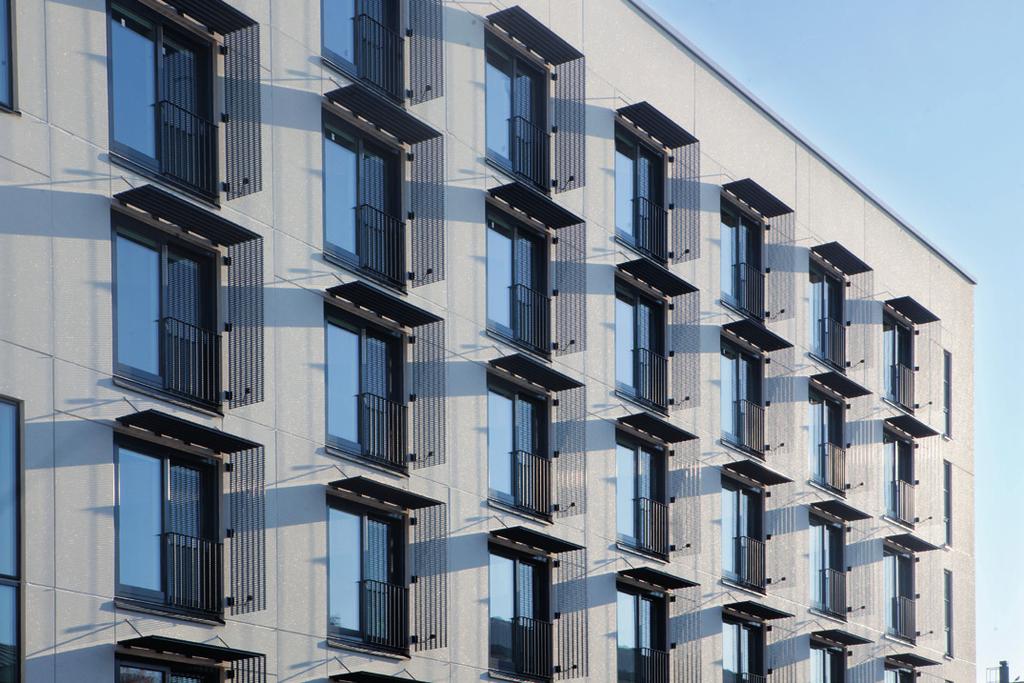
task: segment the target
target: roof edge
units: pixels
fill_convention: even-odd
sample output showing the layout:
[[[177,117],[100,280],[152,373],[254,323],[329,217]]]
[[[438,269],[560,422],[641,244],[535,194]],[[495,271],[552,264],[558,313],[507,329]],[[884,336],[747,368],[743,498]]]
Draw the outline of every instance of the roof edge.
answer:
[[[976,278],[905,220],[890,206],[864,185],[744,86],[733,76],[710,58],[675,27],[660,15],[643,0],[625,0],[675,40],[686,50],[713,72],[723,79],[743,97],[797,140],[824,163],[850,183],[869,200],[972,285],[978,285]]]

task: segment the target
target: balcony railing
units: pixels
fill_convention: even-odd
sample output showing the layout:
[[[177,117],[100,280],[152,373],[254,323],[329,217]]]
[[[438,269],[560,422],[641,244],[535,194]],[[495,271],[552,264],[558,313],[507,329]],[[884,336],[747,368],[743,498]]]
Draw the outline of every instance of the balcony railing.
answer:
[[[916,616],[915,599],[907,597],[897,596],[890,599],[890,610],[888,628],[889,634],[912,641],[917,637],[916,625]]]
[[[633,221],[634,233],[633,246],[639,251],[660,262],[666,262],[668,257],[667,226],[667,213],[664,208],[643,197],[635,197],[633,201]]]
[[[162,321],[163,335],[163,389],[191,400],[211,405],[219,404],[221,399],[220,357],[220,336],[212,331],[166,316]]]
[[[765,449],[765,414],[764,407],[750,401],[741,399],[733,402],[735,427],[737,434],[727,434],[727,440],[734,445],[744,449],[759,457],[763,458]]]
[[[216,197],[218,193],[217,180],[217,155],[218,139],[217,128],[212,122],[168,101],[164,100],[158,104],[160,140],[159,150],[160,172],[188,188],[210,197]]]
[[[404,40],[401,34],[392,30],[366,14],[360,14],[356,19],[356,41],[357,51],[356,60],[360,77],[379,88],[392,97],[399,100],[403,99],[405,94],[404,79]]]
[[[357,249],[360,267],[381,280],[397,286],[403,286],[406,272],[405,249],[405,222],[369,205],[363,204],[356,208],[357,227]]]
[[[765,557],[765,543],[760,540],[745,536],[735,537],[737,565],[736,580],[741,584],[760,590],[765,590],[767,583]]]
[[[846,328],[842,321],[827,317],[817,320],[817,336],[815,340],[815,354],[820,358],[839,370],[845,369],[846,361]]]
[[[510,148],[512,171],[529,181],[540,189],[547,191],[549,187],[549,137],[546,131],[525,118],[520,116],[514,116],[509,120]]]
[[[407,409],[405,405],[371,393],[364,393],[359,395],[360,409],[360,444],[364,457],[390,467],[404,469],[407,465],[408,452],[407,447],[406,413]]]
[[[223,611],[223,545],[219,542],[173,533],[164,533],[165,584],[166,604],[172,607],[219,616]]]
[[[761,674],[745,673],[723,672],[723,683],[766,683],[769,677]]]
[[[764,294],[765,288],[765,276],[761,269],[743,262],[733,265],[734,305],[747,316],[759,320],[763,320],[765,316]]]
[[[911,482],[899,480],[889,482],[888,514],[895,519],[912,526],[915,522],[915,508],[914,497],[915,485]]]
[[[634,351],[634,381],[635,397],[643,402],[661,410],[666,410],[668,406],[667,368],[668,364],[667,358],[649,349],[637,347]]]
[[[669,539],[668,506],[658,501],[643,497],[634,499],[635,507],[635,535],[638,549],[648,552],[667,557],[669,553]]]
[[[913,368],[907,366],[897,362],[888,368],[887,394],[889,399],[908,410],[914,410],[915,381]]]
[[[847,609],[846,574],[840,570],[829,568],[818,571],[818,589],[820,593],[820,603],[818,607],[826,613],[846,619]]]
[[[839,445],[831,443],[823,443],[818,445],[817,461],[814,474],[814,480],[819,484],[837,493],[845,495],[847,483],[846,468],[846,450]]]
[[[510,287],[512,333],[515,341],[538,353],[546,354],[550,352],[550,298],[543,293],[520,283]]]
[[[551,514],[551,499],[550,460],[542,456],[527,451],[517,450],[512,453],[513,461],[513,483],[514,505],[519,508],[535,514],[546,515]]]
[[[364,642],[380,648],[397,651],[408,650],[409,641],[408,589],[402,586],[373,580],[362,580],[361,585],[361,629]]]
[[[545,621],[521,616],[513,618],[512,629],[513,661],[516,673],[525,676],[547,679],[553,675],[553,664],[552,623]]]
[[[636,653],[636,683],[669,683],[669,654],[665,651],[649,648],[637,648]]]

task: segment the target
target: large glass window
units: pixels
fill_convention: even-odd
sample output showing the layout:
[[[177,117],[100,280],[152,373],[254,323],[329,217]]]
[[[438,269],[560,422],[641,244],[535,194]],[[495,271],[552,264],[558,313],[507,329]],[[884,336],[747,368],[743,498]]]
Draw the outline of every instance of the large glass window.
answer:
[[[811,339],[811,351],[819,358],[840,369],[845,369],[845,327],[843,321],[844,285],[842,280],[818,267],[812,265],[810,269]]]
[[[540,67],[519,55],[512,49],[489,36],[487,47],[486,70],[486,133],[487,153],[490,158],[544,190],[548,191],[548,150],[546,124],[547,95],[545,77]]]
[[[953,539],[953,471],[952,464],[948,461],[943,461],[943,512],[944,534],[945,544],[952,547]]]
[[[665,503],[665,459],[662,451],[633,442],[620,439],[617,445],[616,509],[618,540],[646,551],[664,555],[668,553],[668,528],[667,507]]]
[[[730,204],[723,202],[721,208],[721,231],[720,260],[722,301],[740,308],[743,312],[758,318],[764,318],[762,256],[763,226]]]
[[[813,390],[809,394],[809,430],[808,441],[812,480],[839,492],[845,492],[845,450],[842,445],[844,429],[843,408],[839,402],[827,398]]]
[[[546,353],[550,351],[550,307],[547,292],[547,241],[539,235],[514,223],[493,215],[488,217],[486,291],[488,328],[537,352]]]
[[[723,575],[727,578],[763,589],[765,580],[765,564],[764,545],[762,532],[763,498],[761,490],[747,488],[729,479],[723,479],[721,502],[722,517],[721,532]]]
[[[758,453],[764,450],[764,429],[761,391],[763,366],[760,358],[743,351],[738,347],[723,341],[721,349],[720,376],[720,413],[722,438],[734,445],[748,448]]]
[[[846,613],[846,586],[844,568],[844,532],[841,524],[834,523],[812,516],[810,520],[810,570],[811,602],[814,607],[832,614],[845,617]]]
[[[913,558],[908,554],[886,548],[883,555],[884,587],[886,599],[886,625],[889,633],[912,641],[916,636],[916,616],[914,596],[915,584],[913,570]]]
[[[913,443],[898,438],[887,432],[883,438],[887,515],[909,524],[914,523],[914,482]]]
[[[665,642],[665,596],[661,594],[642,592],[638,590],[627,590],[620,586],[617,592],[617,656],[618,682],[623,683],[643,683],[667,679],[668,665]]]
[[[914,671],[905,669],[893,669],[887,668],[885,671],[884,683],[913,683],[915,680],[915,675]]]
[[[175,663],[145,663],[132,661],[118,664],[118,683],[215,683],[221,680],[222,675],[218,667],[210,667],[192,666]]]
[[[667,359],[665,355],[665,341],[664,304],[646,297],[630,287],[620,286],[616,292],[615,327],[615,368],[617,389],[655,407],[663,409],[667,407]]]
[[[667,255],[667,234],[665,230],[665,215],[663,207],[664,181],[664,158],[633,137],[620,130],[616,136],[615,169],[615,220],[616,234],[629,243],[660,260],[664,260]]]
[[[913,408],[914,387],[913,362],[913,330],[909,326],[899,322],[893,317],[886,315],[883,319],[883,344],[886,397],[907,408]]]
[[[953,629],[954,619],[953,605],[954,595],[953,573],[949,570],[944,570],[943,576],[944,608],[944,624],[945,646],[945,655],[952,657],[954,654],[954,633]]]
[[[722,631],[723,649],[722,653],[723,675],[723,683],[748,683],[751,674],[761,675],[763,664],[763,651],[764,645],[762,628],[757,624],[727,620],[723,622]]]
[[[812,641],[810,655],[811,674],[810,683],[844,683],[845,677],[845,653],[843,649],[827,646]]]
[[[20,648],[19,643],[19,593],[21,532],[20,527],[20,479],[19,412],[16,405],[0,400],[0,683],[16,683],[19,679]]]
[[[398,29],[399,17],[399,3],[395,0],[321,0],[321,22],[323,53],[326,60],[345,71],[356,71],[360,77],[398,99],[404,94],[403,81],[403,62],[404,40]]]
[[[944,424],[944,435],[950,439],[953,435],[953,428],[952,397],[953,393],[952,372],[952,354],[948,351],[943,351],[943,402]]]
[[[549,584],[547,563],[537,558],[496,552],[492,549],[489,564],[489,666],[491,670],[517,673],[538,674],[538,664],[550,663],[551,641],[551,625],[548,619],[548,590]],[[546,670],[544,676],[551,675]]]
[[[13,59],[11,21],[11,0],[0,0],[0,105],[9,108],[13,107]]]
[[[355,65],[355,42],[356,8],[358,0],[322,0],[321,22],[323,50],[335,62]],[[364,3],[370,5],[377,5],[382,3],[376,2]]]
[[[496,383],[488,391],[488,471],[489,495],[494,499],[541,514],[549,514],[547,503],[550,495],[549,467],[545,450],[546,412],[544,403],[537,397],[518,392]]]

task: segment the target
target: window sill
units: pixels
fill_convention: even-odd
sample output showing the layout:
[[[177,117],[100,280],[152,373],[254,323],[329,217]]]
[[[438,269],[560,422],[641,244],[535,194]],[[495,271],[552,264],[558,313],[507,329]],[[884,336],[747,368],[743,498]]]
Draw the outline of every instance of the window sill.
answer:
[[[403,285],[399,285],[392,281],[380,276],[373,272],[363,268],[355,261],[346,256],[331,251],[325,250],[321,253],[324,261],[340,268],[356,276],[370,280],[374,283],[393,291],[402,294],[407,294],[407,288]]]
[[[634,254],[646,259],[663,267],[668,267],[668,259],[662,260],[643,250],[636,246],[635,242],[630,240],[616,229],[615,234],[613,238],[614,242],[627,248]]]
[[[492,679],[504,681],[509,681],[517,683],[532,683],[538,681],[548,681],[552,680],[553,676],[543,677],[534,677],[526,675],[490,669],[487,673],[487,677]]]
[[[551,514],[543,514],[517,507],[513,504],[501,501],[490,496],[486,502],[489,507],[533,521],[540,522],[547,524],[553,524],[553,518]]]
[[[745,456],[753,458],[760,462],[767,462],[766,453],[762,452],[758,452],[738,444],[736,444],[724,436],[719,439],[719,444],[726,448],[726,449]]]
[[[807,351],[807,357],[809,358],[821,367],[829,371],[839,372],[845,376],[847,373],[847,368],[839,366],[830,362],[819,354],[813,351]]]
[[[376,656],[394,660],[407,660],[411,658],[408,652],[401,652],[379,648],[373,646],[368,644],[355,641],[349,641],[333,636],[328,636],[326,640],[327,646],[332,648],[339,649],[362,654]]]
[[[614,544],[618,550],[647,559],[652,559],[664,563],[669,563],[669,557],[654,552],[650,552],[623,541],[619,540]]]
[[[825,610],[813,606],[808,608],[808,612],[813,615],[829,619],[841,624],[848,624],[848,619],[839,615],[834,614]]]
[[[517,341],[511,337],[496,329],[488,322],[485,332],[485,335],[513,347],[517,350],[524,351],[541,360],[548,363],[551,362],[551,352],[542,352],[535,348]]]
[[[327,454],[344,459],[351,462],[369,467],[384,473],[395,475],[399,475],[408,476],[408,464],[404,467],[394,466],[390,466],[373,459],[365,456],[361,452],[346,448],[337,444],[326,443],[324,448]]]
[[[0,103],[0,113],[12,115],[18,117],[22,117],[22,112],[19,110],[10,106]]]
[[[511,166],[489,152],[489,151],[485,153],[485,164],[499,171],[513,181],[521,183],[550,199],[550,187],[543,187],[536,183],[534,179],[528,177],[518,173],[511,168]]]
[[[632,404],[645,410],[656,413],[661,416],[667,417],[669,412],[667,407],[658,406],[652,403],[645,401],[622,389],[617,388],[613,391],[617,397],[627,401]]]
[[[759,597],[765,597],[767,594],[767,589],[761,589],[751,586],[743,584],[736,580],[726,577],[722,577],[720,581],[723,586],[732,589],[740,590],[748,594]]]
[[[882,402],[903,413],[913,416],[915,412],[913,408],[909,408],[884,395],[881,398]]]
[[[226,623],[222,616],[204,615],[163,605],[121,597],[115,597],[114,602],[115,608],[153,615],[164,616],[201,624],[216,625],[222,625]]]
[[[165,186],[175,191],[180,192],[210,208],[219,210],[221,206],[219,196],[213,197],[202,193],[186,185],[175,181],[171,178],[155,170],[146,167],[112,150],[108,154],[111,164],[122,168]]]
[[[807,480],[808,485],[818,490],[841,499],[845,500],[847,496],[845,491],[838,491],[812,478]]]
[[[915,525],[911,523],[900,520],[886,513],[881,516],[882,519],[896,525],[902,529],[907,530],[912,532],[915,531]]]
[[[765,324],[765,318],[748,313],[740,309],[738,304],[730,301],[723,297],[718,300],[721,306],[733,314],[738,316],[742,319],[748,319],[763,325]]]
[[[193,402],[154,386],[120,375],[114,374],[111,382],[116,386],[142,394],[148,397],[153,398],[209,416],[223,417],[224,411],[219,407],[215,408],[197,402]]]
[[[916,638],[906,638],[887,631],[883,633],[883,639],[902,645],[907,645],[916,646]]]

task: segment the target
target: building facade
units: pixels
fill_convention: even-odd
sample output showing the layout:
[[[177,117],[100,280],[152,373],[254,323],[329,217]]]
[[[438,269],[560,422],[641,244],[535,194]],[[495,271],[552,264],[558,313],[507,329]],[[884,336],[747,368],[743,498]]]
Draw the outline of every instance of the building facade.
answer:
[[[973,279],[639,2],[628,0],[524,0],[519,3],[416,0],[0,0],[0,616],[0,683],[94,682],[571,680],[902,683],[918,677],[966,683],[975,679],[973,521]]]

